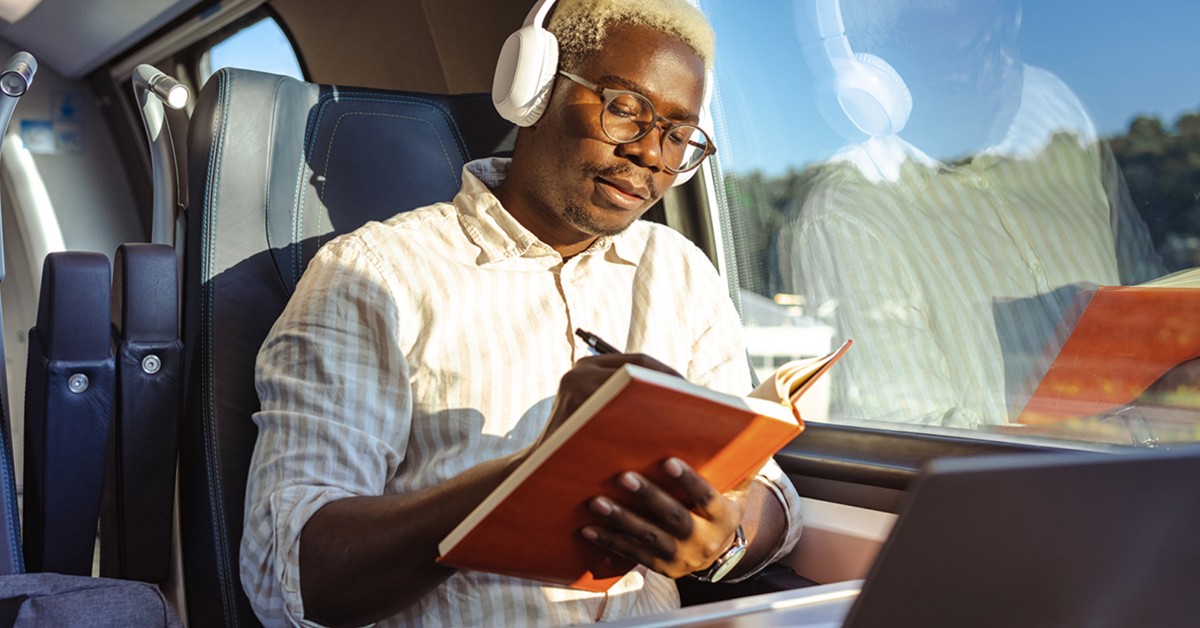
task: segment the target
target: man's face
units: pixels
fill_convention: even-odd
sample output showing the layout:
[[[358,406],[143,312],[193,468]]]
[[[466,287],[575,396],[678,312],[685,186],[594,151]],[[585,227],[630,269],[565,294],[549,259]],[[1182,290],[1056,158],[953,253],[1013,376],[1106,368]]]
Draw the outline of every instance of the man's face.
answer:
[[[618,145],[606,136],[601,125],[602,98],[596,92],[561,77],[557,79],[547,111],[535,126],[535,148],[529,155],[534,161],[535,203],[559,236],[577,240],[618,233],[640,217],[673,184],[675,176],[662,167],[660,151],[662,128],[657,128],[638,141]],[[703,100],[704,63],[692,49],[675,38],[655,30],[628,24],[611,25],[603,49],[577,68],[562,68],[604,87],[638,92],[650,99],[659,115],[674,122],[696,122]]]
[[[914,109],[906,135],[917,143],[928,142],[924,149],[945,152],[935,156],[943,158],[956,157],[955,150],[975,150],[993,144],[1002,138],[1019,106],[1023,80],[1019,49],[1014,44],[1013,7],[990,0],[960,2],[948,10],[934,11],[913,9],[902,17],[897,30],[903,34],[904,49],[886,57],[893,62],[912,90]]]

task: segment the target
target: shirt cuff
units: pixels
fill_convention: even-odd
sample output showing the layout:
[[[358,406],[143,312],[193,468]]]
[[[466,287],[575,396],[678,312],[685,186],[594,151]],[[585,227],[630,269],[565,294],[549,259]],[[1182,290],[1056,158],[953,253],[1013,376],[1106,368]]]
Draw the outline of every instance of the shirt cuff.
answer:
[[[743,575],[724,581],[731,583],[743,581],[755,575],[765,567],[783,558],[795,545],[802,531],[803,519],[800,509],[799,496],[777,463],[770,461],[752,481],[767,489],[779,503],[784,515],[784,528],[771,551],[767,553],[768,557]]]

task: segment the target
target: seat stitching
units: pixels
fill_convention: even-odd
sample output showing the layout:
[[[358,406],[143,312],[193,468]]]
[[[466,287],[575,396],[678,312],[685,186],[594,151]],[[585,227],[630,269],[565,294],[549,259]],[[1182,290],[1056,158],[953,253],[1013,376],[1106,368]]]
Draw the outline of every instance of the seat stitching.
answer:
[[[454,167],[445,144],[442,140],[441,134],[436,132],[436,128],[433,123],[426,119],[398,114],[371,112],[357,112],[353,111],[341,114],[334,124],[328,141],[325,161],[322,167],[323,183],[327,183],[332,152],[332,147],[335,143],[338,130],[342,121],[351,116],[370,116],[400,119],[423,123],[433,130],[447,166],[456,182],[458,181]],[[320,213],[318,212],[318,224],[317,243],[318,249],[321,245],[320,236]]]
[[[207,363],[205,373],[207,377],[203,427],[207,455],[205,468],[212,502],[212,523],[216,534],[217,572],[223,605],[222,609],[227,625],[236,626],[238,622],[234,611],[235,599],[231,586],[228,565],[229,558],[223,502],[215,424],[215,377],[214,373],[215,323],[215,258],[217,213],[214,208],[220,176],[219,167],[223,158],[224,141],[227,133],[230,92],[228,71],[218,75],[218,98],[221,114],[213,123],[220,122],[210,153],[208,187],[206,191],[205,221],[204,278],[208,285],[204,293],[207,298],[206,308],[208,312],[205,348]]]
[[[306,137],[304,153],[301,157],[297,175],[297,192],[293,214],[293,241],[292,246],[296,251],[293,267],[293,282],[298,282],[302,271],[303,251],[300,243],[302,235],[304,210],[308,186],[303,183],[305,167],[309,157],[314,153],[318,133],[327,108],[333,104],[342,101],[392,103],[406,103],[431,109],[442,115],[452,133],[462,156],[466,159],[470,157],[463,139],[453,117],[446,108],[436,101],[408,95],[389,95],[341,90],[333,85],[330,92],[321,95],[305,132]],[[461,185],[459,174],[454,173],[456,184]]]

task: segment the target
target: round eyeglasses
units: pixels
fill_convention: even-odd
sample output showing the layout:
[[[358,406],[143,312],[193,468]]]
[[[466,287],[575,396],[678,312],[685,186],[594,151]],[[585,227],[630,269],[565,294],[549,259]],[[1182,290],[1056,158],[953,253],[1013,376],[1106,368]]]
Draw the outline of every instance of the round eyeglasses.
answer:
[[[608,139],[619,144],[631,143],[641,139],[657,126],[665,124],[660,140],[662,165],[669,172],[677,174],[689,171],[699,166],[705,158],[716,152],[716,147],[705,131],[695,124],[673,122],[658,115],[651,101],[641,94],[632,91],[604,88],[578,76],[564,71],[559,71],[560,75],[597,93],[603,101],[600,117],[601,127]]]

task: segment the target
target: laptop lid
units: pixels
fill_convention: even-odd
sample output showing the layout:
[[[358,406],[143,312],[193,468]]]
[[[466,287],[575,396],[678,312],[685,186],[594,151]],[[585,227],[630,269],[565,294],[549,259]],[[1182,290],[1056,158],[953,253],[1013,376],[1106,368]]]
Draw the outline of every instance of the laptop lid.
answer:
[[[1200,448],[1189,447],[1166,451],[1153,450],[1124,454],[1074,453],[1028,454],[945,459],[932,462],[917,479],[846,620],[846,627],[907,626],[937,627],[1040,626],[1196,626],[1200,620]]]

